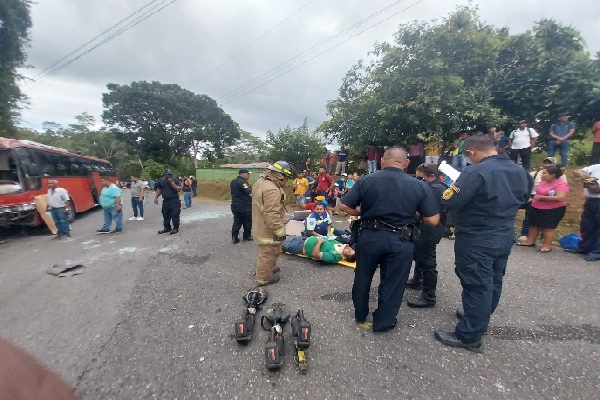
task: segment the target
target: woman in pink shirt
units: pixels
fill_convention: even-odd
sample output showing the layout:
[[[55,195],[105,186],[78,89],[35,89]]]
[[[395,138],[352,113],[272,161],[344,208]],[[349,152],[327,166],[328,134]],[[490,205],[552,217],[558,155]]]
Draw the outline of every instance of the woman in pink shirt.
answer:
[[[527,241],[525,241],[517,244],[523,246],[534,247],[536,239],[541,231],[543,236],[543,245],[538,251],[544,253],[549,253],[552,249],[551,245],[554,237],[554,231],[564,216],[566,211],[566,198],[569,191],[569,186],[567,182],[559,179],[563,174],[563,170],[558,166],[553,165],[546,168],[541,171],[541,181],[535,190],[535,196],[531,202],[530,217],[530,229]]]

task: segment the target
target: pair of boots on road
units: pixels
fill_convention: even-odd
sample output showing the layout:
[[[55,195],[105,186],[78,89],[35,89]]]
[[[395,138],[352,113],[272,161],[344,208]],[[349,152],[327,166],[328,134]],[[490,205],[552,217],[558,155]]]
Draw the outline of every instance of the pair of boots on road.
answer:
[[[421,289],[421,292],[417,298],[407,301],[407,306],[414,308],[430,308],[435,306],[436,300],[437,275],[438,275],[437,269],[424,268],[418,264],[415,265],[413,277],[409,279],[406,286],[411,289]]]

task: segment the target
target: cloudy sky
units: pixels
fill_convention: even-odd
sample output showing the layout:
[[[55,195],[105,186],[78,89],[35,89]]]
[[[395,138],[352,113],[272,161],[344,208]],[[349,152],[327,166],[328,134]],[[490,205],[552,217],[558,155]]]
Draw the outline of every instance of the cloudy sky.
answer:
[[[26,76],[36,77],[36,82],[23,85],[31,101],[30,108],[22,113],[21,126],[40,129],[43,121],[71,124],[75,115],[87,112],[100,119],[102,108],[101,96],[107,83],[127,84],[139,80],[157,80],[163,83],[176,83],[187,89],[214,97],[242,128],[262,137],[268,129],[275,130],[286,125],[299,126],[306,116],[312,129],[326,119],[325,102],[336,98],[343,77],[350,67],[369,52],[376,41],[389,41],[399,24],[415,20],[441,19],[467,0],[142,0],[39,0],[32,7],[33,26],[27,62],[34,67],[23,71]],[[531,28],[534,22],[543,18],[553,18],[576,27],[581,31],[591,54],[600,51],[600,8],[595,0],[572,0],[567,3],[559,0],[478,0],[481,19],[498,26],[506,26],[514,33]],[[49,76],[38,74],[145,5],[147,6],[117,28],[122,28],[139,16],[148,18]],[[66,59],[68,61],[109,37],[109,32]],[[278,76],[296,66],[290,73]],[[351,28],[365,18],[369,19]]]

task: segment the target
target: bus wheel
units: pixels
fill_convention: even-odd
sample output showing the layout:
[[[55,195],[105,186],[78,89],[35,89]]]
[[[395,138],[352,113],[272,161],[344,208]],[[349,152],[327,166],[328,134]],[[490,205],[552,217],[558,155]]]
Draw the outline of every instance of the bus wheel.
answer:
[[[75,220],[76,214],[76,210],[73,202],[72,200],[70,201],[71,205],[69,208],[68,215],[68,219],[69,223],[73,223]]]

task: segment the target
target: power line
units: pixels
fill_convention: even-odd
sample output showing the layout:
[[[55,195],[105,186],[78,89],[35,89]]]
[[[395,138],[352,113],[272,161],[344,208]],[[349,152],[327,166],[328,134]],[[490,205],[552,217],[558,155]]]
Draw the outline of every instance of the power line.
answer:
[[[78,60],[85,55],[89,53],[118,36],[134,27],[140,23],[146,20],[155,14],[179,0],[171,0],[169,3],[168,0],[161,0],[162,2],[154,6],[132,21],[89,49],[79,55],[56,67],[39,80],[34,87],[29,88],[28,92],[38,86],[50,77],[54,75],[72,63]]]
[[[194,86],[228,63],[251,47],[274,30],[280,26],[285,22],[290,19],[301,11],[316,0],[310,0],[295,11],[282,20],[274,26],[266,31],[258,37],[252,42],[237,52],[220,64],[202,76],[197,80],[193,82],[190,86]]]
[[[425,0],[420,0],[416,2],[382,20],[361,31],[354,35],[339,43],[338,43],[307,60],[298,65],[293,67],[278,75],[246,91],[241,94],[234,97],[229,100],[221,105],[222,106],[226,105],[256,90],[281,77],[326,53],[356,37],[369,30],[379,25],[384,22],[389,20],[407,10],[423,2]]]
[[[369,20],[373,19],[407,0],[398,0],[394,2],[366,17],[360,20],[354,24],[331,36],[315,45],[307,50],[285,61],[281,64],[264,73],[252,79],[232,90],[224,94],[224,95],[217,99],[217,101],[225,100],[227,101],[231,98],[236,97],[238,92],[245,90],[246,87],[263,78],[268,79],[269,76],[283,69],[290,64],[306,56],[324,46],[339,37],[344,35],[349,32],[358,28]]]
[[[96,36],[76,49],[66,55],[41,71],[30,79],[34,81],[61,62],[93,42],[132,17],[133,16],[143,10],[150,5],[154,3],[159,0],[153,0],[148,3],[128,16]]]

